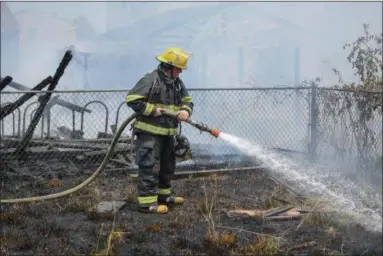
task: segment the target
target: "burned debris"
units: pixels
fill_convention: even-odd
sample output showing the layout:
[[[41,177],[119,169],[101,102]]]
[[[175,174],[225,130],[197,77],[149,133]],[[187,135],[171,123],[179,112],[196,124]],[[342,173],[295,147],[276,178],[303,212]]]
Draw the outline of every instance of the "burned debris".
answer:
[[[27,93],[29,94],[25,94],[16,101],[14,103],[7,105],[2,108],[1,107],[0,116],[0,120],[1,120],[8,115],[12,113],[13,113],[14,110],[18,108],[26,102],[36,94],[37,93]],[[47,86],[52,82],[52,78],[53,77],[49,76],[43,80],[37,85],[33,88],[32,87],[32,91],[37,91],[41,90]],[[18,88],[16,85],[14,88]],[[12,84],[15,85],[16,83]]]
[[[0,92],[10,83],[12,82],[13,78],[9,76],[7,76],[3,79],[4,78],[1,78],[0,85]]]
[[[78,151],[83,154],[89,153],[83,149],[96,150],[92,144],[88,145],[83,141],[81,146],[71,139],[81,139],[84,133],[80,131],[75,130],[68,132],[69,129],[65,127],[59,127],[57,133],[63,135],[65,139],[70,139],[70,144],[63,142],[51,143],[55,138],[50,136],[50,109],[55,105],[59,105],[63,107],[82,114],[86,112],[91,114],[91,110],[85,108],[64,100],[59,99],[58,96],[51,97],[66,69],[73,57],[71,51],[67,51],[63,57],[53,77],[49,76],[43,80],[37,85],[31,89],[24,85],[12,81],[13,77],[7,76],[1,80],[1,90],[8,86],[18,90],[27,92],[13,103],[7,102],[2,105],[0,110],[1,132],[2,136],[0,154],[2,160],[4,161],[25,159],[31,156],[38,158],[46,155],[50,156],[60,154],[67,157]],[[4,136],[4,118],[17,110],[19,115],[19,130],[20,132],[20,116],[21,112],[19,108],[37,94],[39,94],[38,101],[29,104],[25,107],[23,118],[23,126],[22,135],[19,133],[15,136],[14,130],[12,136]],[[48,128],[46,137],[39,140],[32,138],[35,131],[36,127],[40,120],[44,122],[46,118]],[[33,117],[26,130],[26,113],[28,109],[33,103],[39,105],[33,113]],[[108,145],[102,147],[97,147],[97,150],[106,150]],[[44,95],[41,90],[48,86]],[[15,126],[13,122],[13,131]]]

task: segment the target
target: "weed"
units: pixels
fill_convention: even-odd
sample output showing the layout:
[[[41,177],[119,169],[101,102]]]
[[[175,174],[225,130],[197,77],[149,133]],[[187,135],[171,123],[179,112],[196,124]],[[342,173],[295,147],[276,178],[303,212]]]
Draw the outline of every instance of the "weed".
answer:
[[[299,229],[302,225],[311,226],[323,227],[327,226],[330,222],[330,217],[328,213],[324,212],[314,212],[321,208],[323,209],[324,208],[319,206],[326,201],[325,200],[324,198],[316,198],[315,200],[311,199],[306,200],[304,203],[304,208],[310,209],[313,211],[312,212],[308,214],[302,219],[300,223],[297,227],[296,229]]]
[[[224,232],[221,236],[220,243],[221,245],[226,247],[229,248],[233,247],[238,241],[236,234],[229,232]]]
[[[283,204],[278,200],[274,198],[276,197],[270,196],[266,199],[265,204],[266,209],[276,208],[282,206]]]
[[[226,249],[232,248],[236,245],[237,241],[237,238],[235,234],[229,233],[220,233],[216,230],[208,230],[204,238],[204,247],[208,252],[208,254],[214,255],[218,255],[223,253]]]
[[[218,173],[213,173],[207,176],[209,177],[206,177],[207,179],[212,180],[221,180],[225,178],[226,177],[222,174]]]
[[[314,212],[309,214],[302,219],[301,223],[308,227],[312,226],[321,227],[325,227],[329,224],[331,220],[330,216],[326,213],[321,213],[319,212],[317,213]]]
[[[47,221],[39,221],[34,223],[34,228],[38,234],[41,234],[41,236],[46,237],[55,236],[59,236],[64,235],[66,230],[61,226],[54,220],[51,220]]]
[[[135,203],[136,201],[136,195],[137,195],[135,190],[129,190],[125,195],[124,201],[128,202],[129,203]]]
[[[126,182],[128,183],[124,185],[126,186],[125,192],[125,196],[124,200],[127,202],[134,203],[136,202],[137,194],[137,187],[135,183],[131,182]]]
[[[158,225],[153,225],[149,227],[148,226],[147,231],[152,232],[157,232],[161,231],[161,227]]]
[[[281,251],[277,240],[276,238],[275,238],[263,236],[257,236],[257,238],[251,243],[243,247],[236,249],[231,250],[229,254],[230,255],[234,256],[235,255],[274,255]]]
[[[1,235],[0,238],[0,247],[1,255],[8,255],[10,250],[11,251],[24,250],[32,248],[35,244],[35,243],[29,235],[15,228],[13,228],[5,235]]]
[[[79,212],[83,212],[87,213],[93,206],[101,201],[101,194],[99,189],[95,186],[89,186],[81,190],[81,192],[72,194],[70,195],[66,198],[59,199],[58,203],[60,203],[61,207],[64,211],[75,212],[73,213]]]
[[[337,234],[338,233],[336,229],[331,226],[332,227],[329,227],[326,231],[327,233],[333,237],[335,237]]]
[[[174,229],[181,228],[185,228],[189,225],[194,221],[194,218],[191,212],[191,211],[185,213],[185,212],[180,211],[176,211],[172,213],[173,215],[169,222],[167,226],[170,228]]]
[[[331,251],[326,255],[331,256],[343,256],[344,254],[338,251],[332,250],[334,251]]]
[[[216,255],[222,254],[225,251],[229,249],[234,248],[236,247],[238,240],[236,234],[229,232],[218,233],[218,232],[211,233],[207,232],[204,239],[204,244],[205,250],[207,250],[209,254]]]
[[[10,211],[4,212],[0,212],[0,221],[3,222],[10,224],[20,224],[24,223],[26,218],[25,215],[26,215],[25,212],[26,210],[24,205],[16,204],[17,205],[12,205],[9,210]]]
[[[237,236],[233,233],[229,232],[225,232],[221,233],[217,230],[214,213],[217,206],[218,200],[218,192],[219,188],[218,185],[217,178],[213,178],[214,185],[212,189],[208,190],[207,187],[206,181],[207,180],[203,179],[204,195],[204,201],[199,201],[197,204],[197,208],[202,215],[206,223],[206,231],[205,235],[204,240],[205,249],[209,250],[210,253],[217,254],[221,254],[222,250],[232,248],[236,245],[238,240]]]
[[[203,179],[204,195],[204,202],[201,204],[197,205],[197,206],[202,214],[205,221],[207,225],[207,232],[206,236],[215,239],[218,233],[217,233],[215,225],[214,212],[216,201],[217,200],[218,188],[217,182],[215,179],[215,185],[213,189],[212,193],[209,192],[206,184],[205,179]]]
[[[179,251],[179,255],[188,256],[192,256],[196,254],[191,251],[192,250],[187,249],[183,249]]]
[[[63,183],[62,182],[59,178],[55,177],[51,179],[48,183],[48,187],[52,188],[57,187],[63,186],[62,185]]]

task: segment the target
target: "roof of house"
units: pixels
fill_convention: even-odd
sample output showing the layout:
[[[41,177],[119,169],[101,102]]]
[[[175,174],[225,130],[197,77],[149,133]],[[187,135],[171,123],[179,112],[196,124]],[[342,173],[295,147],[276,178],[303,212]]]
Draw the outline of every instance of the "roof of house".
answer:
[[[21,21],[23,16],[27,17],[27,19],[32,17],[32,18],[36,16],[40,19],[46,20],[48,24],[50,20],[54,20],[59,22],[65,26],[67,26],[69,30],[75,29],[78,26],[83,27],[81,28],[86,29],[94,35],[95,31],[92,25],[86,17],[80,16],[72,20],[63,18],[58,15],[59,14],[52,12],[54,13],[39,10],[35,9],[27,9],[13,13],[16,18],[16,19]]]
[[[63,45],[69,46],[69,44],[73,44],[77,45],[77,48],[84,49],[89,49],[93,52],[96,50],[94,45],[88,41],[94,37],[96,33],[92,25],[86,17],[80,16],[72,20],[63,18],[55,13],[53,13],[30,8],[20,11],[14,13],[15,18],[18,20],[20,28],[24,27],[33,27],[43,29],[47,31],[51,30],[51,36],[54,40],[58,40],[63,43]]]
[[[20,17],[24,15],[32,15],[45,16],[45,17],[54,19],[59,20],[65,23],[73,23],[73,21],[66,19],[63,18],[57,15],[57,13],[53,13],[39,10],[31,8],[27,9],[25,9],[20,11],[14,12],[14,16],[15,16],[17,20],[17,17]]]
[[[247,24],[246,29],[244,25],[240,28],[245,34],[249,31],[269,30],[278,28],[287,27],[294,30],[301,28],[287,21],[280,18],[261,11],[255,7],[244,3],[216,3],[214,4],[197,6],[172,10],[144,19],[138,21],[126,27],[118,28],[101,35],[99,39],[109,39],[127,43],[132,46],[139,46],[143,49],[145,43],[150,46],[158,43],[167,45],[172,44],[176,44],[182,47],[188,47],[198,38],[199,40],[207,35],[203,30],[213,26],[219,20],[219,16],[223,13],[232,19],[238,20],[243,18],[243,22]]]
[[[130,40],[135,37],[142,35],[153,35],[159,32],[162,32],[175,25],[181,25],[192,22],[195,23],[203,22],[203,20],[198,20],[194,17],[196,12],[200,16],[207,17],[214,14],[222,8],[225,8],[217,3],[213,5],[205,6],[199,6],[187,8],[182,8],[160,13],[158,15],[152,16],[148,18],[139,20],[130,25],[123,27],[118,28],[111,31],[107,32],[100,36],[102,38],[108,38],[116,40]]]
[[[15,16],[9,8],[7,4],[3,2],[2,0],[0,10],[1,8],[1,29],[10,30],[18,30],[19,26],[19,25]]]

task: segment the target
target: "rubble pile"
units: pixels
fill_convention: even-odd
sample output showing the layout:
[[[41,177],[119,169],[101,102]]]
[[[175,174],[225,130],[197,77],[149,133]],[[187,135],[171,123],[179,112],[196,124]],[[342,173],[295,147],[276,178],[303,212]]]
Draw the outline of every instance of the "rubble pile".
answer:
[[[29,141],[28,146],[21,155],[17,150],[18,146],[21,142],[21,138],[2,138],[0,145],[0,154],[2,159],[7,161],[24,160],[23,161],[37,159],[41,160],[46,159],[54,159],[78,161],[89,164],[90,163],[97,165],[101,163],[104,157],[107,152],[112,139],[103,138],[91,139],[54,139],[56,138],[44,139],[34,138]],[[132,160],[133,149],[131,145],[131,138],[127,137],[121,137],[115,147],[111,162],[119,163],[120,165],[131,166]]]

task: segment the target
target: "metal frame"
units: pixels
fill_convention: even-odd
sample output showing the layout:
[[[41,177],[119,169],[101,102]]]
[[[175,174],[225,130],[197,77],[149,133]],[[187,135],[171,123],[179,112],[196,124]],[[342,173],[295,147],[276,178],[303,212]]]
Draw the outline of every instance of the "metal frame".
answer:
[[[115,125],[117,128],[118,123],[119,115],[120,110],[123,105],[126,105],[126,102],[125,101],[121,102],[121,103],[117,109],[115,120]]]
[[[83,108],[86,109],[87,107],[88,106],[92,104],[97,103],[101,104],[104,108],[106,113],[106,117],[105,124],[104,132],[107,133],[108,127],[109,111],[106,105],[106,104],[99,100],[93,100],[95,101],[91,101],[84,105]],[[81,112],[81,132],[83,132],[83,126],[84,116],[84,112],[85,111]],[[75,115],[73,110],[73,123],[74,121],[74,115]]]
[[[50,130],[51,114],[51,110],[53,106],[58,105],[71,110],[73,119],[72,128],[73,132],[75,129],[75,111],[82,113],[85,112],[91,113],[92,111],[83,108],[57,98],[60,96],[54,96],[47,105],[45,110],[44,111],[44,115],[46,115],[47,119],[47,137],[50,137]]]
[[[20,137],[21,133],[21,112],[19,108],[17,108],[18,116],[18,124],[17,133],[17,137]],[[15,117],[15,115],[12,111],[12,136],[16,136]],[[1,120],[1,135],[4,136],[4,120],[5,119]],[[12,104],[12,102],[6,102],[2,104],[1,107]]]
[[[25,134],[26,126],[26,114],[28,110],[32,105],[37,104],[40,102],[36,101],[34,102],[33,102],[27,105],[24,110],[23,117],[23,125],[22,132],[23,136]]]

